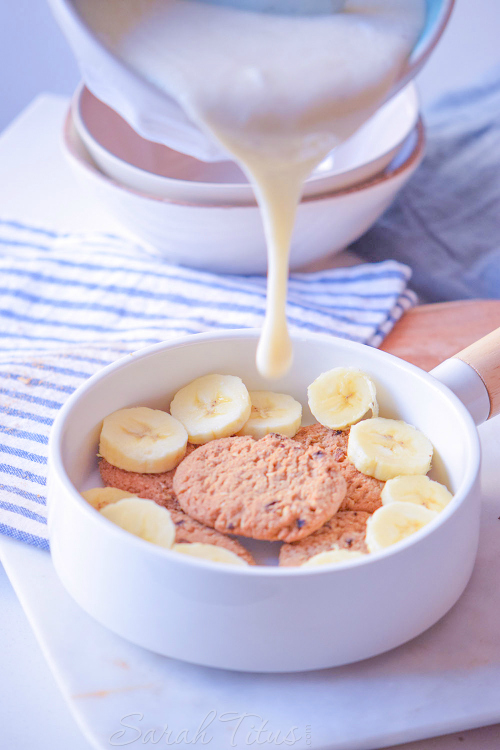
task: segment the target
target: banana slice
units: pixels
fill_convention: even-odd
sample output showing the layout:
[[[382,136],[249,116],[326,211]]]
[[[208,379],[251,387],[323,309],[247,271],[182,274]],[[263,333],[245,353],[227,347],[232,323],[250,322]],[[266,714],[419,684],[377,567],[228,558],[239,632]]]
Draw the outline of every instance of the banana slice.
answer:
[[[436,512],[440,512],[450,501],[453,497],[452,493],[443,485],[423,475],[415,475],[411,476],[399,476],[389,480],[385,485],[382,491],[381,496],[382,503],[386,505],[397,501],[413,503],[424,507]]]
[[[367,374],[355,368],[345,367],[339,367],[323,373],[308,387],[308,396],[309,406],[314,417],[323,425],[332,429],[343,429],[358,422],[371,410],[373,417],[378,416],[378,407],[375,384]]]
[[[301,425],[302,413],[302,405],[289,395],[267,391],[251,391],[249,395],[251,400],[251,413],[249,418],[237,435],[248,435],[259,439],[270,433],[278,433],[291,438],[296,434]]]
[[[430,469],[433,452],[433,447],[427,437],[414,427],[402,421],[382,418],[372,418],[361,422],[351,427],[349,435],[347,457],[359,471],[380,480],[385,481],[400,475],[409,475],[426,474]]]
[[[145,407],[135,407],[116,411],[104,419],[100,437],[99,452],[110,464],[127,471],[143,473],[161,473],[175,468],[185,455],[188,436],[182,424],[166,412]]]
[[[105,506],[100,511],[103,516],[125,530],[147,541],[168,549],[172,548],[175,540],[175,526],[167,509],[158,505],[154,501],[143,499],[133,496]]]
[[[301,567],[312,567],[347,562],[364,556],[364,553],[355,550],[341,549],[331,549],[333,550],[324,551],[315,555],[302,564]]]
[[[249,565],[246,561],[231,551],[216,545],[201,543],[179,543],[173,545],[173,551],[199,558],[221,563],[237,565]]]
[[[248,391],[240,378],[229,375],[210,374],[196,379],[176,393],[170,407],[171,414],[182,423],[188,432],[190,442],[197,445],[204,444],[214,439],[231,436],[237,433],[247,421],[251,412],[251,403]]]
[[[406,538],[421,529],[434,519],[439,514],[422,506],[411,503],[396,501],[378,508],[367,521],[366,543],[370,552],[376,552],[384,549]]]
[[[107,505],[128,497],[134,497],[136,496],[127,491],[112,487],[100,487],[96,488],[90,489],[81,493],[85,500],[97,510],[100,510]]]

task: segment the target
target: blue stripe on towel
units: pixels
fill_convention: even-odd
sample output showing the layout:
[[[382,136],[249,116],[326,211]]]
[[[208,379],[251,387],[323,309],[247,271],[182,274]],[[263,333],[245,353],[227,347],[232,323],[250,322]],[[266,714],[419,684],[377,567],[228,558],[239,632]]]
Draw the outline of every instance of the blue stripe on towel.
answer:
[[[4,523],[0,522],[0,533],[3,533],[19,541],[33,545],[42,549],[48,550],[49,546],[48,537],[30,533]],[[46,532],[42,527],[41,532],[46,534]]]
[[[137,244],[114,235],[59,234],[43,227],[30,227],[16,220],[0,219],[0,456],[0,531],[24,542],[48,549],[45,509],[46,467],[50,429],[56,412],[73,391],[100,368],[145,345],[193,333],[261,326],[266,300],[266,278],[257,276],[219,275],[171,265],[143,251]],[[406,289],[411,270],[393,260],[354,267],[291,275],[287,312],[292,332],[315,331],[378,346],[403,311],[415,303],[415,296]]]

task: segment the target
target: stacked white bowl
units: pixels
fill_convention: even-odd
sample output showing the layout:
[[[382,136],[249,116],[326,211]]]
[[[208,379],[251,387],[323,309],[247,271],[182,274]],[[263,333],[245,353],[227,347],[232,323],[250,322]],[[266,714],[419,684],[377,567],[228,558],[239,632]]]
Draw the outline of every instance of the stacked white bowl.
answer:
[[[65,153],[78,178],[137,238],[173,263],[227,273],[265,273],[267,266],[265,241],[260,213],[246,176],[233,161],[202,162],[141,137],[114,111],[81,85],[76,92],[66,118],[63,139]],[[328,156],[307,181],[298,211],[291,253],[291,269],[297,269],[315,263],[343,249],[363,234],[383,213],[418,166],[424,154],[425,140],[415,85],[409,84],[374,115],[354,136]]]

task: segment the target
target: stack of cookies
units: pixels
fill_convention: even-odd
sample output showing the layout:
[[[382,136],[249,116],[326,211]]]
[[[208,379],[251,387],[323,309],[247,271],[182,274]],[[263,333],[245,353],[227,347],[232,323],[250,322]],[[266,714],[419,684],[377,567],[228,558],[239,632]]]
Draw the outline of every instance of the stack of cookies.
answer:
[[[405,473],[422,477],[429,469],[433,446],[416,429],[402,422],[379,418],[374,384],[366,374],[352,368],[338,368],[320,376],[309,388],[309,406],[318,423],[301,427],[302,407],[292,396],[265,391],[248,392],[240,378],[228,375],[204,375],[180,390],[170,404],[170,413],[142,407],[121,410],[104,419],[99,450],[99,470],[105,487],[83,493],[91,504],[118,524],[150,541],[157,541],[158,532],[145,519],[151,509],[151,502],[163,508],[174,526],[170,541],[163,544],[175,550],[221,562],[256,564],[251,555],[236,536],[281,543],[279,565],[293,566],[340,562],[368,554],[378,542],[370,542],[370,520],[383,505],[383,492],[387,480]],[[422,501],[416,515],[425,523],[437,513]],[[150,503],[140,505],[141,522],[130,516],[139,498]],[[403,519],[410,508],[391,495],[392,510],[403,504]],[[414,507],[406,524],[415,530]],[[405,499],[418,504],[408,488]]]
[[[380,496],[383,482],[359,473],[347,458],[347,434],[317,424],[300,428],[294,440],[273,432],[258,440],[248,437],[230,437],[213,440],[198,448],[188,443],[186,456],[175,469],[160,474],[131,472],[115,467],[101,457],[99,464],[101,476],[106,486],[118,488],[154,501],[170,510],[177,528],[176,541],[187,541],[186,533],[192,534],[192,540],[225,546],[248,559],[249,554],[230,534],[261,540],[285,542],[280,551],[280,565],[299,565],[318,553],[335,548],[367,552],[364,541],[367,519],[381,504]]]

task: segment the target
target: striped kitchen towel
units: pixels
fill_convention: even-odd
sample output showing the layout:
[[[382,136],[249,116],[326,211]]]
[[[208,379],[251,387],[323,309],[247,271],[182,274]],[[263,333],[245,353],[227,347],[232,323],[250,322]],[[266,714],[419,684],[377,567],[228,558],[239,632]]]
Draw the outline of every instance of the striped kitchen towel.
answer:
[[[24,226],[15,221],[0,221],[0,531],[15,538],[48,549],[45,500],[48,437],[55,415],[67,397],[93,373],[121,356],[147,345],[182,335],[223,328],[260,327],[265,305],[265,277],[220,275],[172,266],[124,238],[110,235],[60,235],[44,229]],[[394,260],[346,268],[291,275],[288,314],[292,332],[312,331],[330,334],[378,346],[402,313],[416,303],[415,295],[406,288],[412,271]]]

